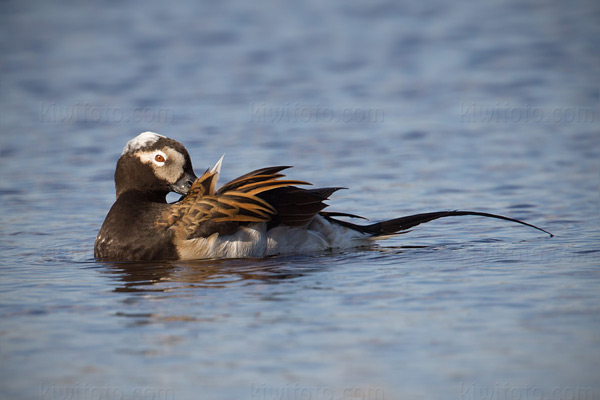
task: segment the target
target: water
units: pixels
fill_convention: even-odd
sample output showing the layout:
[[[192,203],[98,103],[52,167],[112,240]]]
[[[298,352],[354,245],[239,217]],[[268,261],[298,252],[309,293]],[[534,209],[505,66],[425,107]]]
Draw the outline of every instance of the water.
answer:
[[[600,356],[599,225],[600,176],[598,2],[417,2],[249,3],[235,0],[227,2],[128,2],[124,4],[7,1],[0,6],[1,45],[0,235],[0,397],[8,399],[518,399],[599,399]],[[324,186],[347,186],[332,199],[330,210],[359,213],[375,220],[414,213],[450,209],[471,209],[510,215],[555,232],[554,239],[516,224],[473,217],[442,220],[414,228],[412,232],[362,251],[265,259],[151,264],[96,263],[92,258],[93,240],[114,198],[112,173],[125,141],[147,129],[178,138],[190,151],[197,173],[210,166],[225,152],[224,180],[266,165],[295,164],[288,176]]]

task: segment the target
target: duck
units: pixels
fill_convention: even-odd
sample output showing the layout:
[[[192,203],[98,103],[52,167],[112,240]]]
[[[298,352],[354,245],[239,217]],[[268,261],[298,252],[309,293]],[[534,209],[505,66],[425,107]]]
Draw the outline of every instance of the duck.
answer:
[[[187,260],[235,258],[257,258],[280,255],[317,253],[336,249],[344,251],[372,245],[374,241],[405,233],[415,226],[441,218],[456,216],[478,216],[510,221],[536,229],[552,236],[550,232],[531,224],[501,215],[482,212],[453,210],[421,213],[373,223],[359,224],[346,221],[355,218],[364,218],[355,214],[323,211],[330,196],[343,187],[330,187],[310,189],[300,187],[311,184],[305,181],[288,179],[282,172],[291,166],[275,166],[258,169],[236,178],[217,189],[223,157],[199,177],[195,174],[189,153],[181,143],[171,138],[152,132],[144,132],[127,142],[117,162],[114,176],[116,197],[97,235],[94,246],[94,258],[105,261],[132,261]],[[166,195],[173,192],[182,196],[179,200],[168,204]]]

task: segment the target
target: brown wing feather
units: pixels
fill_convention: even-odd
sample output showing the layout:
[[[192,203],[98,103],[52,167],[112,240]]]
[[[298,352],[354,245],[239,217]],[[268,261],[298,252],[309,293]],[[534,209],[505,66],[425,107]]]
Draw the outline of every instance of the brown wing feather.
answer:
[[[193,184],[187,196],[191,196],[193,197],[198,196],[211,195],[216,181],[218,178],[218,172],[207,169]]]
[[[269,167],[256,170],[243,175],[229,182],[221,187],[216,193],[217,195],[231,190],[237,190],[239,187],[250,183],[259,182],[266,180],[274,179],[285,176],[285,175],[277,173],[285,169],[290,168],[290,166],[277,166],[275,167]]]
[[[188,195],[173,205],[173,212],[160,223],[171,226],[177,234],[183,234],[185,238],[205,237],[217,232],[221,234],[232,233],[241,225],[253,222],[267,222],[272,227],[281,224],[296,226],[307,224],[315,215],[327,206],[323,201],[340,188],[302,189],[293,185],[311,184],[305,181],[282,179],[285,175],[278,172],[289,167],[279,166],[256,170],[237,178],[226,184],[213,194],[211,194],[217,174],[213,171],[207,170],[192,186]]]

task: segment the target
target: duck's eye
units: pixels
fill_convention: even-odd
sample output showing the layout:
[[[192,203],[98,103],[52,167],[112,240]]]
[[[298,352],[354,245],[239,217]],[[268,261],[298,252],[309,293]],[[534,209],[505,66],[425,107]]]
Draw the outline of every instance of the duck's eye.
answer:
[[[156,162],[160,163],[164,163],[166,161],[165,157],[161,154],[156,154],[154,158]]]

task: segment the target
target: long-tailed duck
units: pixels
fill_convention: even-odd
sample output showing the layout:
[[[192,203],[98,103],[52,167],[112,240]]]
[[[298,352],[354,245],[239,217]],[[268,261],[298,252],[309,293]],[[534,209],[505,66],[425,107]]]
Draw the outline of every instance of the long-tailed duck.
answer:
[[[317,252],[329,249],[348,249],[368,245],[378,238],[404,233],[414,226],[443,217],[473,215],[512,221],[540,230],[552,236],[549,232],[528,223],[499,215],[472,211],[443,211],[418,214],[360,226],[336,217],[359,217],[352,214],[321,211],[327,206],[324,201],[340,187],[305,189],[297,187],[308,182],[285,179],[281,171],[289,167],[285,166],[269,167],[250,172],[231,181],[217,190],[217,183],[222,159],[198,179],[194,173],[190,157],[184,146],[177,141],[152,132],[144,132],[127,143],[117,164],[115,175],[116,201],[108,213],[95,242],[94,254],[97,259],[117,261],[260,257],[274,255]],[[170,191],[184,195],[178,202],[168,204],[165,197]]]

